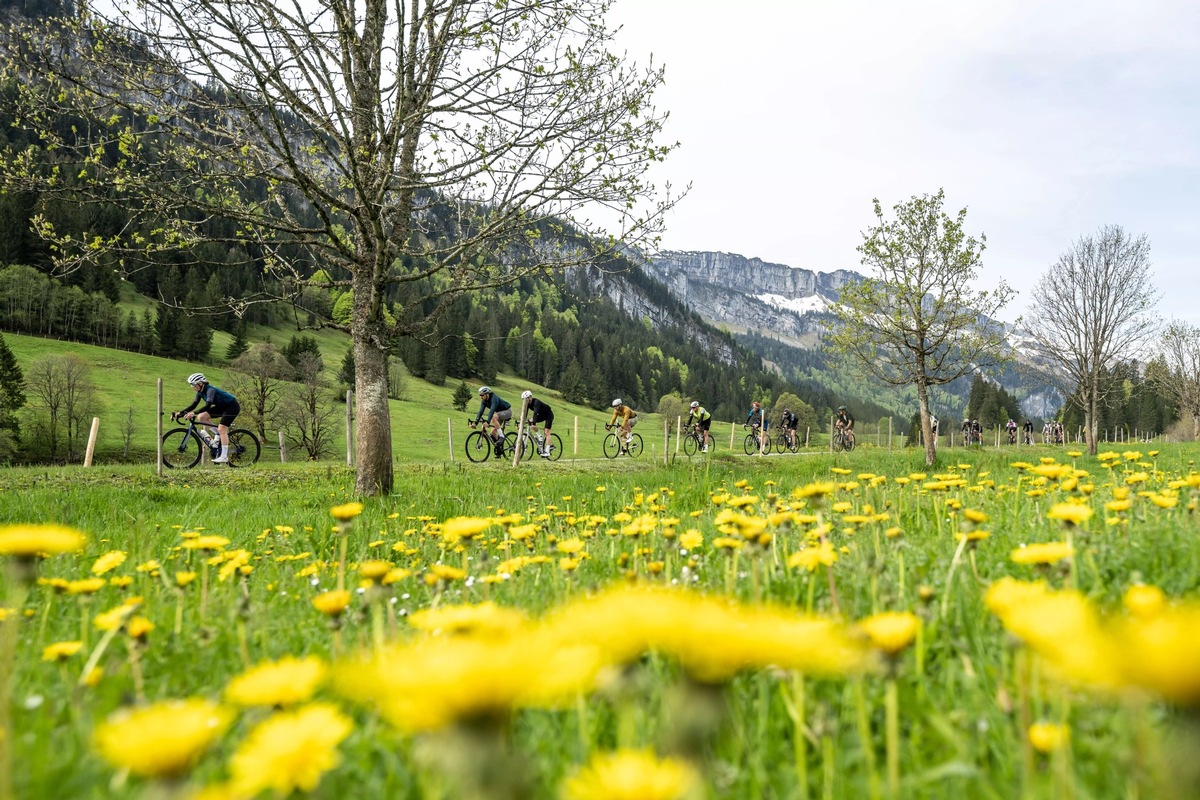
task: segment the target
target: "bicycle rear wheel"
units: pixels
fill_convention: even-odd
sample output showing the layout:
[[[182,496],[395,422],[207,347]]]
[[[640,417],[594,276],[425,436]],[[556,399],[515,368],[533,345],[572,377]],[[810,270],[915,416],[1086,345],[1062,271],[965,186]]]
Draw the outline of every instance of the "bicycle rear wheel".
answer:
[[[482,431],[475,431],[467,435],[465,442],[466,455],[470,461],[477,463],[486,461],[492,455],[493,444],[489,437],[485,435]]]
[[[251,465],[257,462],[261,453],[261,445],[256,436],[250,431],[243,429],[234,429],[229,431],[228,438],[229,442],[228,463],[229,467],[242,467]]]
[[[548,457],[550,461],[556,461],[561,457],[563,450],[563,446],[562,441],[558,434],[551,434],[548,441],[550,453]]]
[[[166,432],[162,438],[162,461],[164,466],[168,468],[191,468],[200,462],[202,444],[199,438],[194,432],[190,434],[188,428],[178,428]]]
[[[641,454],[643,447],[643,441],[641,435],[633,432],[627,446],[628,455],[635,458]]]
[[[611,432],[603,439],[603,451],[605,456],[611,459],[615,458],[620,454],[621,448],[621,443],[617,434]]]
[[[510,457],[519,450],[521,460],[526,460],[532,457],[532,449],[529,445],[529,437],[527,436],[518,441],[518,434],[514,431],[510,431],[505,434],[505,454]]]

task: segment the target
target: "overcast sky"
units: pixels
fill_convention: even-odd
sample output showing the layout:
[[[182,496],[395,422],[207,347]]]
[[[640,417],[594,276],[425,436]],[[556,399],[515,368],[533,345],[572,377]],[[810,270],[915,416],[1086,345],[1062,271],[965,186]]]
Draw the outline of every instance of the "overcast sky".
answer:
[[[982,284],[991,285],[1002,276],[1020,293],[1005,318],[1023,313],[1038,277],[1074,240],[1108,223],[1149,235],[1162,315],[1200,325],[1200,2],[1192,0],[747,0],[617,0],[610,20],[624,26],[616,43],[643,64],[652,56],[667,67],[667,82],[657,95],[659,107],[671,111],[668,136],[682,143],[655,177],[694,187],[669,218],[664,248],[724,251],[817,271],[860,267],[856,245],[873,221],[871,199],[878,196],[886,209],[914,195],[945,189],[949,212],[967,206],[968,231],[987,234]]]

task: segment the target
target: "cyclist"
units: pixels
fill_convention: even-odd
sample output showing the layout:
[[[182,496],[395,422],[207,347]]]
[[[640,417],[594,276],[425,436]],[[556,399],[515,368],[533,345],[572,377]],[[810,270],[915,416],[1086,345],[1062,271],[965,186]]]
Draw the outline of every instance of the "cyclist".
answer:
[[[791,412],[790,408],[785,408],[781,417],[781,426],[789,444],[789,448],[795,449],[796,445],[796,441],[798,422],[798,417]]]
[[[528,401],[527,411],[529,415],[528,424],[533,425],[542,424],[544,431],[541,449],[538,454],[545,459],[550,457],[551,436],[554,414],[550,406],[546,403],[534,397],[531,391],[527,390],[522,393],[521,398]]]
[[[1009,444],[1016,444],[1017,423],[1011,417],[1006,424],[1006,428],[1008,435]]]
[[[208,383],[205,374],[197,372],[188,377],[188,382],[196,391],[195,398],[190,405],[175,414],[182,419],[195,419],[200,422],[209,422],[213,415],[219,416],[219,420],[217,428],[220,442],[220,455],[213,459],[213,463],[228,463],[229,439],[229,430],[240,411],[240,405],[234,396]],[[202,401],[206,404],[198,412],[194,410]]]
[[[978,419],[974,419],[972,422],[972,429],[973,443],[982,446],[982,426]]]
[[[766,436],[766,430],[769,424],[769,421],[763,412],[760,402],[755,399],[752,404],[743,427],[751,426],[759,441],[761,447]]]
[[[1023,428],[1023,443],[1026,445],[1033,445],[1033,435],[1034,427],[1032,422],[1028,418],[1024,421]]]
[[[964,436],[964,444],[968,446],[972,443],[972,425],[969,417],[965,417],[962,424],[961,430]]]
[[[697,429],[703,431],[703,445],[700,452],[708,452],[711,439],[710,435],[711,415],[707,410],[700,405],[699,401],[692,401],[690,405],[690,410],[687,423],[690,428],[693,425],[697,426]]]
[[[612,401],[612,417],[606,427],[606,431],[616,425],[618,419],[622,420],[620,431],[623,436],[622,452],[626,452],[632,437],[632,428],[637,422],[637,413],[631,408],[625,405],[619,397]]]
[[[478,393],[481,399],[481,406],[472,426],[476,425],[485,418],[485,411],[487,412],[486,419],[490,429],[490,435],[494,443],[497,457],[503,455],[503,439],[500,431],[501,425],[511,419],[512,415],[511,405],[494,393],[487,385],[479,387]]]
[[[835,419],[835,429],[843,431],[849,442],[852,445],[855,439],[853,429],[855,419],[848,411],[844,405],[838,407]]]

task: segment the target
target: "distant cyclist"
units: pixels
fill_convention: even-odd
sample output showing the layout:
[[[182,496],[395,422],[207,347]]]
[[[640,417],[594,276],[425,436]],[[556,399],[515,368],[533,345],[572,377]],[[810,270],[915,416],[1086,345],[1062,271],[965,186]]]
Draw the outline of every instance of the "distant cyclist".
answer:
[[[1011,417],[1006,424],[1006,428],[1008,435],[1009,444],[1016,444],[1017,423]]]
[[[835,428],[844,432],[851,446],[855,439],[853,430],[855,419],[845,406],[839,406],[836,415],[834,423]]]
[[[228,463],[229,437],[229,429],[240,412],[240,406],[235,396],[208,383],[204,373],[194,373],[188,377],[188,382],[196,391],[195,398],[190,405],[175,414],[184,419],[195,419],[200,422],[209,422],[213,415],[220,418],[217,427],[220,443],[220,455],[213,459],[213,463]],[[201,402],[205,404],[198,412],[194,411]]]
[[[481,386],[478,391],[481,401],[481,405],[473,426],[486,419],[490,429],[490,435],[493,441],[497,456],[502,455],[502,436],[500,432],[501,425],[511,419],[512,413],[510,404],[498,396],[487,386]]]
[[[790,449],[796,448],[796,441],[798,422],[798,418],[789,408],[785,408],[781,417],[781,426],[789,444]]]
[[[619,430],[622,435],[622,452],[627,451],[632,435],[632,428],[637,422],[637,413],[631,408],[624,404],[620,397],[612,400],[612,416],[609,423],[605,427],[610,430],[620,418],[621,422]]]
[[[708,452],[711,439],[710,435],[711,415],[705,408],[700,405],[699,401],[692,401],[690,407],[690,411],[687,423],[689,427],[696,424],[698,430],[703,431],[703,446],[700,452]]]
[[[1026,445],[1032,445],[1033,443],[1034,427],[1032,422],[1028,418],[1024,421],[1023,428],[1023,443]]]
[[[521,394],[522,399],[528,401],[528,410],[529,424],[535,425],[542,424],[544,429],[543,440],[539,455],[544,458],[549,458],[551,454],[550,448],[552,427],[554,419],[554,413],[548,404],[534,397],[531,391],[527,390]]]

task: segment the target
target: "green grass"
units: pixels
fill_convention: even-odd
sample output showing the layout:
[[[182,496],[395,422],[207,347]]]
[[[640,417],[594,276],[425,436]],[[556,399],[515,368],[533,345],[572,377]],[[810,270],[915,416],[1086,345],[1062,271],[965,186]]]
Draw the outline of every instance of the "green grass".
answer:
[[[1039,495],[1008,463],[1064,453],[1050,448],[945,453],[937,472],[960,474],[967,484],[944,491],[921,490],[922,478],[902,486],[896,479],[927,472],[919,452],[865,449],[848,454],[763,459],[726,456],[663,466],[648,458],[531,464],[515,472],[499,466],[434,461],[398,464],[394,495],[368,500],[347,537],[349,570],[364,559],[383,558],[414,573],[389,589],[398,637],[407,635],[403,616],[423,608],[488,600],[536,614],[610,583],[687,584],[749,604],[761,599],[832,615],[853,622],[881,610],[915,611],[924,621],[921,644],[903,653],[894,666],[899,707],[899,765],[904,797],[1192,797],[1194,781],[1171,755],[1187,745],[1191,720],[1156,702],[1146,710],[1059,686],[1042,667],[1022,684],[1019,651],[982,600],[988,585],[1006,575],[1074,586],[1097,607],[1118,612],[1123,591],[1138,580],[1157,585],[1171,598],[1194,598],[1200,583],[1199,527],[1186,487],[1176,508],[1162,509],[1139,497],[1123,528],[1106,526],[1103,506],[1113,495],[1112,475],[1091,458],[1076,458],[1094,490],[1081,498],[1099,513],[1073,536],[1078,554],[1071,571],[1016,566],[1007,556],[1022,543],[1059,540],[1065,530],[1045,512],[1073,492],[1048,481]],[[13,699],[17,796],[142,797],[142,783],[118,778],[91,750],[90,733],[109,713],[139,695],[128,644],[116,639],[100,660],[106,674],[94,688],[75,687],[86,652],[58,666],[39,660],[46,643],[79,638],[84,619],[135,595],[145,598],[142,613],[156,625],[138,662],[147,701],[196,695],[214,698],[245,665],[290,654],[329,656],[371,646],[373,622],[360,596],[337,634],[310,604],[312,596],[336,583],[339,538],[331,533],[330,507],[352,499],[353,473],[333,462],[189,471],[157,478],[144,466],[17,468],[0,473],[0,522],[52,521],[77,527],[91,536],[84,552],[45,561],[43,577],[83,578],[101,553],[121,549],[129,559],[111,574],[133,579],[128,588],[106,587],[88,603],[35,586],[25,607],[34,613],[20,625]],[[725,710],[703,716],[713,692],[682,680],[678,667],[661,656],[647,656],[577,708],[516,713],[505,775],[525,763],[532,783],[522,796],[552,797],[558,782],[594,753],[623,744],[691,754],[713,798],[885,796],[886,671],[857,680],[805,680],[805,746],[796,741],[795,677],[774,669],[749,670],[718,689]],[[345,706],[357,728],[341,747],[345,762],[324,777],[317,796],[462,797],[423,756],[450,740],[397,735],[368,710]],[[767,546],[732,555],[716,548],[716,496],[755,496],[746,513],[764,515],[794,500],[792,490],[829,479],[841,485],[819,511],[835,524],[828,536],[841,551],[831,577],[786,568],[787,554],[804,545],[806,526],[777,528]],[[251,553],[252,576],[218,581],[211,566],[203,620],[196,583],[181,596],[171,586],[175,571],[199,568],[199,557],[179,548],[182,532],[201,529]],[[445,550],[426,524],[454,516],[515,514],[542,527],[526,547],[508,543],[498,527],[463,552]],[[1066,759],[1036,755],[1027,771],[1022,758],[1027,721],[1068,723],[1072,739]],[[229,757],[264,713],[247,712],[193,773],[197,784],[222,780]],[[1149,481],[1136,487],[1162,492],[1171,478],[1192,472],[1195,446],[1169,446],[1154,458]],[[950,501],[987,513],[990,538],[955,560],[963,517]],[[573,573],[558,569],[558,542],[578,536],[589,514],[606,518],[584,542],[587,556]],[[421,577],[436,563],[465,567],[471,579],[434,590]],[[481,580],[518,553],[549,557],[495,584]],[[660,525],[639,538],[621,534],[620,512],[656,515]],[[702,532],[705,545],[685,556],[665,519]],[[855,513],[887,516],[858,525],[839,521],[842,501]],[[177,602],[182,602],[183,628],[173,633]],[[484,750],[469,750],[465,764],[483,760]],[[158,575],[135,568],[159,560]]]

